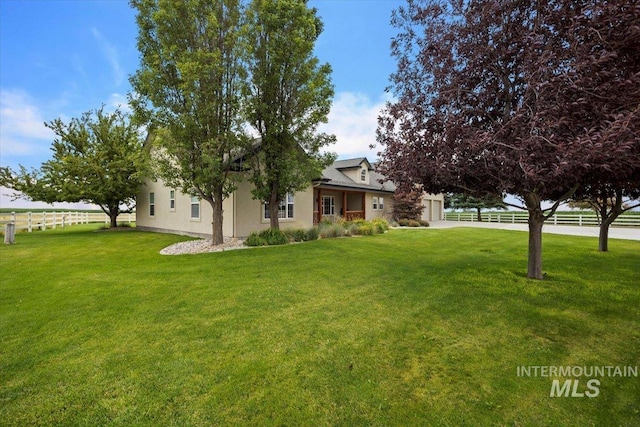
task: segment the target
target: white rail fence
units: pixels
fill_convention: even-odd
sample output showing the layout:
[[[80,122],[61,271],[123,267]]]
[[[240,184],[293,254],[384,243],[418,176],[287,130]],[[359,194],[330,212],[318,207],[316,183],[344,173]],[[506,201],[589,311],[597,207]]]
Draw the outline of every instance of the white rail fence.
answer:
[[[599,226],[598,216],[594,213],[568,214],[559,213],[548,219],[545,223],[551,225]],[[481,217],[483,222],[506,223],[528,223],[528,214],[525,212],[482,212]],[[445,212],[445,221],[456,221],[477,222],[478,220],[476,212]],[[623,214],[614,221],[612,226],[621,226],[640,227],[640,215],[630,214]]]
[[[27,232],[31,232],[35,230],[46,230],[47,228],[54,229],[58,227],[63,228],[77,224],[100,223],[110,224],[110,220],[109,216],[103,213],[97,212],[77,212],[73,211],[65,212],[54,212],[22,212],[0,213],[0,224],[3,230],[5,224],[11,223],[15,225],[15,230],[27,230]],[[117,219],[119,223],[124,222],[130,223],[135,222],[135,213],[126,213],[119,215]]]

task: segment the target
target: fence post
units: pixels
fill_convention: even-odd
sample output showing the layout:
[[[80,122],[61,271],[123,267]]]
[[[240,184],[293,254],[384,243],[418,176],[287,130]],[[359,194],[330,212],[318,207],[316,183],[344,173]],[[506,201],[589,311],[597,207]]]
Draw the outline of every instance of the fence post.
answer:
[[[14,244],[15,242],[15,223],[8,223],[5,226],[4,244]]]
[[[16,224],[16,214],[15,212],[11,212],[11,222],[14,224]]]
[[[42,219],[41,230],[44,231],[46,230],[46,219],[47,219],[46,215],[46,211],[43,211],[42,215]]]
[[[580,214],[579,217],[579,226],[582,226],[582,214]]]
[[[30,212],[28,212],[27,217],[27,226],[29,234],[31,231],[32,233],[32,213]]]
[[[52,215],[52,224],[53,222],[52,227],[54,229],[56,229],[56,224],[57,226],[56,221],[57,223],[56,211],[54,211]]]
[[[64,231],[65,225],[65,223],[66,217],[64,213],[62,215],[62,219],[61,226]]]
[[[554,215],[554,225],[557,225],[557,215]]]

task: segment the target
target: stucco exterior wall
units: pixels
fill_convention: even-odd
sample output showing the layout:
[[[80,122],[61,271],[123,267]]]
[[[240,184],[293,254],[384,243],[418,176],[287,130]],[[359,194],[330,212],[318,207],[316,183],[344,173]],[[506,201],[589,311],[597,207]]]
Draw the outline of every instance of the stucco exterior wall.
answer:
[[[377,218],[381,218],[389,220],[392,218],[393,208],[393,195],[388,193],[366,193],[365,200],[366,207],[365,214],[365,220],[371,220]],[[376,210],[373,209],[373,197],[383,197],[383,201],[384,201],[382,210],[378,209]]]
[[[270,225],[269,219],[264,219],[264,208],[262,202],[253,199],[251,194],[252,184],[246,181],[242,181],[235,192],[234,209],[236,213],[234,229],[236,237],[246,237],[252,232],[268,229]],[[313,225],[313,191],[311,185],[305,190],[294,194],[294,218],[279,218],[280,229],[286,229],[311,228]]]
[[[175,189],[175,208],[170,208],[170,193],[172,189],[165,186],[161,180],[156,181],[146,180],[138,194],[136,206],[136,226],[142,229],[201,237],[211,236],[212,230],[212,207],[207,201],[200,200],[200,214],[198,219],[191,218],[191,197]],[[232,209],[234,201],[232,195],[223,202],[224,215],[223,220],[223,236],[228,237],[233,235]],[[150,216],[150,195],[153,191],[154,195],[155,214]]]

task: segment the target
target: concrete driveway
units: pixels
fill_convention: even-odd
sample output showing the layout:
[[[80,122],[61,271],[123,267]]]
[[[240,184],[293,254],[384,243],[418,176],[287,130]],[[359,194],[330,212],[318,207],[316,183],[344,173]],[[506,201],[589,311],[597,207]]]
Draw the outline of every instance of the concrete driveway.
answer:
[[[431,223],[430,228],[443,228],[464,227],[487,228],[522,231],[528,231],[528,224],[522,224],[490,223],[483,222],[444,221],[436,221]],[[543,227],[543,233],[571,235],[593,237],[598,237],[600,228],[591,226],[572,226],[550,225],[545,224]],[[612,226],[609,230],[609,238],[617,239],[636,240],[640,240],[640,228],[630,227],[618,227]]]

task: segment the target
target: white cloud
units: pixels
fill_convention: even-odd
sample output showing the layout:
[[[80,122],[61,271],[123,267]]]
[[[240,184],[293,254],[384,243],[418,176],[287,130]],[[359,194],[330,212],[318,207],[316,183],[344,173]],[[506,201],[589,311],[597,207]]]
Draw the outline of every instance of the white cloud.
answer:
[[[129,105],[128,101],[127,96],[119,93],[114,93],[110,95],[107,105],[109,108],[114,110],[119,109],[123,113],[131,113],[132,111]]]
[[[49,146],[54,137],[53,132],[44,125],[44,120],[42,113],[31,98],[25,92],[10,90],[0,90],[0,133],[1,148],[3,156],[8,155],[27,155],[40,154],[44,148]]]
[[[376,100],[372,100],[365,94],[346,92],[336,94],[328,119],[328,123],[320,126],[319,131],[336,135],[337,143],[328,147],[328,151],[336,152],[340,158],[347,158],[365,156],[371,161],[376,161],[378,148],[371,149],[369,146],[376,143],[376,137],[377,119],[380,112],[389,98],[385,95]]]
[[[113,70],[115,82],[116,86],[118,86],[124,81],[125,73],[120,64],[117,50],[95,27],[91,29],[93,37],[99,42],[104,53]]]

